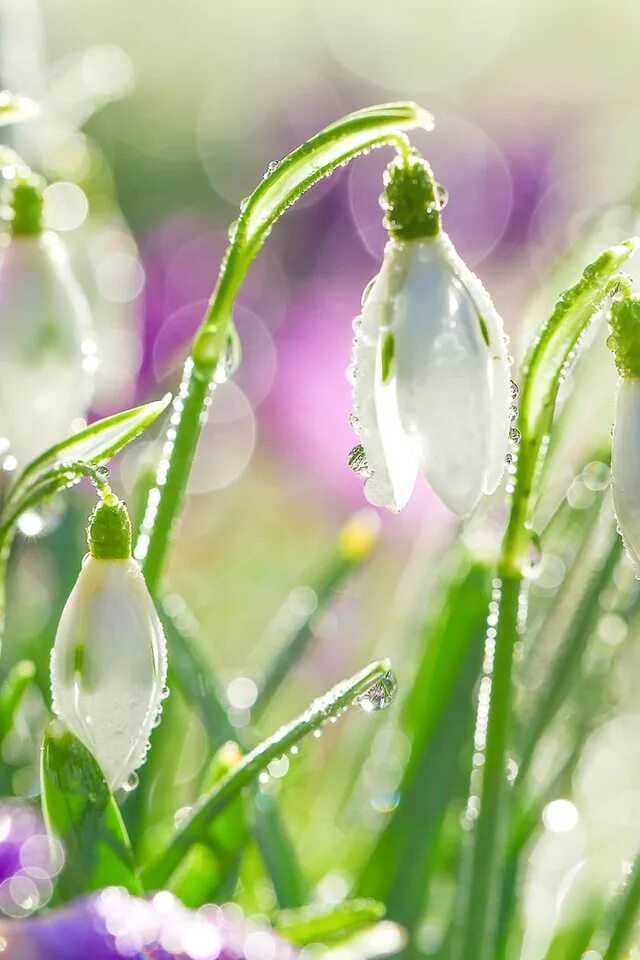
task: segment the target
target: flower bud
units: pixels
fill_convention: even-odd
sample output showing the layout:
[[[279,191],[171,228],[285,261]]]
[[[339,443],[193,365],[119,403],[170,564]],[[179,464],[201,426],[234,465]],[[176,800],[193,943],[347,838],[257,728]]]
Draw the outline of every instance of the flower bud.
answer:
[[[619,374],[612,439],[612,487],[615,511],[619,529],[628,554],[636,569],[636,573],[640,575],[640,298],[629,297],[613,302],[609,317],[611,332],[606,344],[612,349]]]
[[[482,494],[493,492],[502,477],[509,433],[510,374],[502,321],[479,279],[468,269],[439,225],[443,195],[426,163],[419,158],[397,159],[387,169],[382,204],[386,211],[385,223],[391,234],[380,273],[367,290],[354,344],[353,383],[354,411],[352,421],[362,441],[349,458],[366,478],[365,493],[371,503],[396,511],[407,505],[419,471],[423,473],[438,496],[451,510],[463,517],[472,511]]]
[[[12,196],[13,217],[10,232],[2,237],[0,248],[0,436],[9,440],[12,453],[23,465],[70,433],[72,421],[85,416],[91,397],[95,359],[89,311],[84,295],[71,270],[65,246],[56,234],[42,231],[42,192],[36,181],[17,183]]]
[[[162,627],[138,564],[131,556],[131,528],[126,506],[108,492],[92,513],[87,532],[90,553],[85,557],[79,576],[63,610],[51,656],[52,709],[93,754],[101,766],[112,790],[122,786],[137,767],[144,762],[150,734],[160,715],[167,673],[166,643]]]

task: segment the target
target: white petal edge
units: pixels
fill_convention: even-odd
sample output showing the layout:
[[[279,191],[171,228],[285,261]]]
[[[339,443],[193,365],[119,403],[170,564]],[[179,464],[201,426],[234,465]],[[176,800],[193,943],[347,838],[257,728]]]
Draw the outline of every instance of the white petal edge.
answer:
[[[635,567],[636,575],[640,577],[640,380],[633,378],[621,378],[618,383],[612,444],[612,484],[614,507],[620,532],[627,552]]]
[[[479,314],[484,321],[489,341],[488,365],[487,370],[491,408],[490,419],[491,427],[489,451],[483,493],[490,494],[497,488],[503,476],[508,445],[510,420],[509,413],[511,402],[510,389],[511,371],[502,318],[496,309],[489,294],[478,277],[467,266],[459,255],[447,234],[443,232],[440,236],[441,250],[453,273],[458,276],[473,300]]]
[[[363,307],[359,326],[354,341],[353,364],[354,369],[353,398],[353,411],[357,421],[357,431],[364,450],[369,472],[364,491],[369,502],[376,506],[383,506],[396,513],[405,507],[413,491],[418,472],[418,464],[410,442],[404,433],[397,408],[395,383],[382,384],[380,366],[381,323],[384,317],[395,308],[391,296],[394,287],[391,280],[397,267],[393,257],[392,245],[388,244],[380,274],[374,280]]]

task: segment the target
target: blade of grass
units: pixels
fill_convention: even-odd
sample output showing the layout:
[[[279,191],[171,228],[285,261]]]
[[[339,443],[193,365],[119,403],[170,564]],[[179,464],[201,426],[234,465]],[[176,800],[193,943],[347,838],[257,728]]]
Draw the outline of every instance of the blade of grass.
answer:
[[[244,787],[250,784],[266,766],[331,717],[336,716],[383,679],[390,669],[389,661],[379,661],[370,665],[359,673],[335,686],[323,696],[314,701],[304,713],[278,731],[247,754],[217,787],[200,797],[190,814],[164,850],[144,870],[145,884],[156,889],[163,884],[175,869],[191,845],[201,839],[211,821],[229,805]]]

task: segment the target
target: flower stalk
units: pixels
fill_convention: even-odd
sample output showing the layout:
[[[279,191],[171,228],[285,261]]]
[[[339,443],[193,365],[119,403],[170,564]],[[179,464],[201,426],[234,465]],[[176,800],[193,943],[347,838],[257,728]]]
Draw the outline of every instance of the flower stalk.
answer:
[[[509,784],[507,780],[507,764],[512,722],[512,701],[514,648],[526,618],[525,578],[535,537],[531,520],[560,385],[574,359],[588,329],[627,283],[617,271],[638,248],[639,241],[635,238],[607,251],[585,270],[583,277],[558,300],[555,310],[536,336],[524,360],[519,420],[520,437],[514,463],[514,479],[509,519],[497,568],[500,593],[498,620],[494,634],[488,635],[485,671],[490,684],[489,706],[486,718],[486,743],[479,794],[479,812],[472,839],[470,874],[460,949],[460,960],[491,960],[495,954],[501,883],[508,823]]]

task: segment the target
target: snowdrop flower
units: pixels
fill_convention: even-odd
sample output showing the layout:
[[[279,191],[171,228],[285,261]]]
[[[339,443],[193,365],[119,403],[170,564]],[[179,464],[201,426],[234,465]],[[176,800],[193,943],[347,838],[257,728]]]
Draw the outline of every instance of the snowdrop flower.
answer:
[[[385,224],[390,234],[381,271],[365,291],[361,318],[356,319],[352,372],[354,410],[350,419],[361,441],[350,453],[349,464],[366,478],[365,494],[371,503],[397,511],[407,504],[420,471],[443,502],[462,517],[473,511],[482,493],[492,493],[502,478],[509,432],[510,374],[502,321],[478,278],[468,269],[439,225],[442,196],[427,164],[416,155],[407,160],[399,157],[387,168],[382,205],[386,211]]]
[[[51,656],[51,678],[53,710],[93,754],[101,766],[111,789],[119,788],[144,761],[151,731],[160,714],[167,673],[166,643],[162,627],[138,564],[131,556],[131,526],[125,505],[107,489],[90,518],[87,534],[90,553],[85,557],[78,579],[63,610]]]
[[[42,194],[37,181],[18,182],[12,197],[13,217],[9,230],[0,241],[0,436],[9,441],[12,453],[23,466],[44,450],[69,435],[73,419],[85,417],[91,397],[93,373],[97,363],[87,302],[70,268],[65,246],[57,235],[42,230]]]
[[[613,301],[609,317],[611,334],[607,342],[613,351],[619,376],[616,401],[612,445],[612,483],[614,506],[619,528],[626,550],[636,569],[636,573],[640,576],[640,298],[632,297]]]

